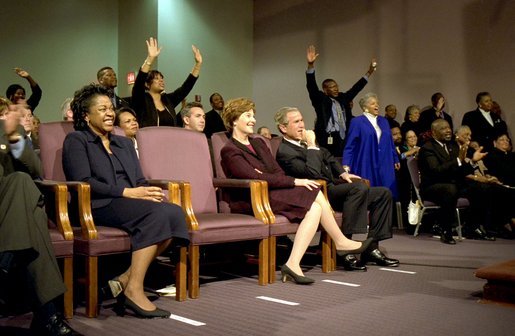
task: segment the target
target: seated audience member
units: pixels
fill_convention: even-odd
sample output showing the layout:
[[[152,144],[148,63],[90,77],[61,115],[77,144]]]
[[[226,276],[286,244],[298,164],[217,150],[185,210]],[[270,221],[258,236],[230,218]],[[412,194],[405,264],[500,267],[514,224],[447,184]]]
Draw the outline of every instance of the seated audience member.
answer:
[[[413,130],[408,130],[405,135],[405,139],[403,144],[399,148],[400,153],[399,157],[401,165],[401,167],[399,171],[399,175],[402,176],[402,181],[399,181],[398,183],[400,191],[400,198],[403,216],[404,223],[408,223],[407,216],[407,212],[408,206],[410,201],[416,201],[416,196],[407,164],[408,158],[412,157],[416,157],[420,149],[420,148],[417,144],[418,138]]]
[[[30,328],[34,335],[72,335],[73,331],[66,323],[59,312],[59,300],[66,290],[54,253],[47,227],[48,223],[42,195],[32,180],[39,178],[42,174],[41,165],[37,156],[20,132],[19,122],[20,118],[19,110],[8,106],[12,104],[6,99],[0,97],[0,311],[16,313],[30,311],[34,312]]]
[[[39,127],[41,123],[41,121],[39,117],[35,115],[33,115],[33,127],[32,131],[37,138],[39,138]]]
[[[399,127],[400,129],[400,125],[395,119],[397,115],[397,109],[395,105],[391,104],[390,104],[385,107],[385,117],[388,122],[390,129],[394,128],[395,127]]]
[[[20,114],[20,123],[23,127],[25,131],[26,138],[28,142],[32,149],[37,150],[39,149],[39,140],[37,134],[33,130],[34,125],[33,124],[34,120],[33,115],[29,108],[30,108],[25,102],[24,100],[19,100],[19,104],[16,104],[14,108],[18,110]]]
[[[146,41],[148,54],[137,75],[132,91],[132,106],[136,112],[141,127],[154,126],[177,126],[175,107],[181,103],[186,97],[192,89],[198,78],[202,62],[202,57],[198,48],[192,46],[195,62],[193,69],[183,84],[173,92],[169,93],[165,93],[165,87],[164,76],[157,70],[150,70],[152,64],[160,54],[162,48],[158,46],[157,39],[151,38]]]
[[[407,156],[402,152],[403,146],[403,137],[401,131],[399,127],[392,127],[391,130],[392,137],[394,144],[399,160],[400,164],[400,168],[395,171],[395,175],[397,183],[398,195],[398,201],[400,201],[402,212],[402,219],[403,223],[407,223],[408,220],[407,215],[407,208],[411,197],[410,193],[411,189],[411,181],[406,161]],[[397,213],[398,212],[394,212],[394,216],[397,217]],[[398,217],[394,220],[399,220]]]
[[[469,126],[473,136],[472,140],[476,141],[479,145],[483,147],[485,152],[490,152],[493,148],[493,141],[495,136],[500,133],[507,133],[507,124],[496,114],[491,112],[493,102],[491,96],[488,92],[479,92],[476,97],[476,102],[477,106],[476,110],[465,113],[463,117],[462,124],[463,125]]]
[[[515,187],[515,155],[512,151],[511,141],[507,133],[500,132],[497,136],[494,137],[493,145],[494,147],[484,159],[486,165],[490,173],[495,176],[505,185]]]
[[[108,89],[110,98],[113,103],[113,107],[116,109],[123,107],[130,107],[128,102],[122,98],[116,95],[115,90],[117,86],[117,76],[113,68],[106,66],[99,69],[97,73],[97,77],[98,83]]]
[[[274,118],[279,131],[283,135],[283,139],[278,149],[276,159],[286,174],[297,178],[320,179],[327,181],[327,193],[330,203],[334,209],[343,212],[343,232],[349,240],[354,233],[367,233],[372,242],[366,251],[361,254],[361,263],[352,255],[347,255],[344,259],[343,265],[345,270],[366,270],[365,263],[374,263],[381,266],[398,266],[399,260],[389,258],[379,250],[379,241],[392,238],[392,196],[388,188],[380,187],[373,187],[369,188],[363,183],[355,180],[361,177],[351,174],[345,170],[335,157],[331,155],[327,149],[317,146],[315,133],[304,128],[303,116],[297,108],[291,107],[283,107],[277,111]],[[369,216],[366,210],[370,211]]]
[[[133,109],[129,107],[121,107],[116,111],[116,115],[114,125],[119,127],[124,130],[126,137],[132,140],[136,153],[139,157],[137,141],[136,136],[139,129],[139,125],[137,120],[136,115]]]
[[[207,138],[211,138],[212,134],[219,132],[226,131],[221,115],[222,115],[224,107],[224,99],[220,94],[215,92],[210,97],[210,102],[212,109],[206,113],[204,133],[205,133]]]
[[[271,139],[272,137],[272,136],[271,132],[269,128],[265,126],[263,126],[258,128],[257,133],[258,134],[268,139]]]
[[[40,101],[42,96],[42,91],[40,87],[34,79],[30,75],[28,72],[20,68],[14,68],[17,75],[27,80],[31,88],[32,93],[28,100],[26,100],[26,104],[29,105],[31,111],[34,112]],[[7,88],[6,92],[6,96],[9,100],[17,105],[19,100],[24,100],[26,97],[26,91],[21,85],[17,84],[12,84]]]
[[[181,110],[180,114],[183,121],[184,128],[187,129],[199,132],[203,132],[206,124],[206,115],[204,111],[201,103],[195,102],[191,102],[186,104],[186,106]]]
[[[170,312],[158,308],[146,297],[143,286],[146,273],[151,262],[173,244],[179,246],[188,245],[189,237],[184,214],[179,206],[164,201],[164,196],[161,188],[149,186],[142,174],[140,165],[132,142],[125,137],[112,134],[115,116],[108,90],[99,85],[87,85],[76,92],[71,107],[74,113],[74,127],[76,131],[66,135],[63,147],[63,169],[68,180],[88,182],[91,187],[91,203],[93,219],[97,225],[116,227],[125,230],[130,235],[132,252],[130,267],[116,279],[118,286],[112,286],[114,296],[117,296],[116,312],[123,316],[126,309],[133,311],[138,317],[145,318],[161,317],[166,318],[170,316]],[[113,290],[117,287],[123,289],[122,295]]]
[[[346,140],[346,144],[343,153],[343,165],[345,169],[349,168],[351,172],[369,180],[371,186],[381,186],[388,187],[392,192],[395,201],[398,197],[395,170],[400,169],[400,164],[388,123],[385,118],[379,115],[379,103],[377,95],[373,93],[367,93],[360,99],[359,104],[363,111],[362,115],[352,119]]]
[[[515,190],[510,188],[505,188],[496,176],[491,173],[487,165],[484,164],[484,160],[481,160],[476,163],[475,171],[465,177],[473,184],[478,184],[477,188],[480,188],[485,195],[489,195],[492,200],[492,213],[486,217],[486,221],[482,224],[487,232],[495,236],[504,236],[505,230],[504,225],[509,222],[515,217],[515,213],[511,205],[515,203]],[[462,124],[456,132],[456,142],[460,147],[469,145],[473,134],[468,126]],[[468,163],[475,150],[468,148],[465,161]],[[488,154],[485,159],[489,156]]]
[[[73,112],[70,107],[70,104],[73,99],[74,98],[66,98],[61,105],[60,110],[61,110],[62,120],[67,121],[73,121]]]
[[[253,102],[246,98],[238,98],[230,101],[226,104],[222,117],[226,127],[231,134],[231,140],[221,149],[221,164],[227,177],[231,178],[264,180],[268,182],[270,204],[274,213],[283,215],[292,222],[300,223],[295,236],[291,253],[287,261],[281,268],[281,276],[284,283],[288,277],[298,284],[312,284],[314,280],[304,275],[300,266],[300,262],[320,223],[335,243],[338,255],[357,254],[366,251],[371,241],[367,239],[364,243],[349,240],[343,235],[336,222],[329,204],[320,190],[318,183],[312,180],[296,178],[286,175],[273,157],[270,151],[262,139],[251,137],[256,120],[254,116],[255,106]],[[250,200],[248,194],[234,193],[230,203],[231,211],[236,212],[250,212]]]
[[[469,201],[467,226],[468,236],[475,239],[492,240],[479,226],[487,221],[487,216],[491,215],[492,205],[492,198],[488,195],[483,193],[479,185],[471,183],[466,179],[467,175],[473,174],[476,165],[486,154],[477,149],[473,154],[469,163],[465,161],[468,148],[466,145],[461,147],[452,139],[453,135],[449,124],[446,120],[439,118],[432,123],[432,138],[419,150],[418,161],[421,177],[420,191],[423,198],[433,202],[440,206],[438,213],[439,224],[442,231],[440,239],[445,244],[455,244],[452,234],[453,225],[456,224],[456,205],[459,197],[466,197]]]
[[[418,105],[411,105],[407,107],[404,119],[404,121],[401,127],[401,133],[402,133],[404,137],[408,131],[411,130],[414,132],[417,137],[421,134],[419,121],[420,115],[420,109]]]
[[[451,134],[453,130],[453,124],[451,116],[444,111],[445,105],[445,98],[442,93],[438,92],[431,96],[432,107],[426,110],[421,113],[420,118],[418,122],[420,126],[419,130],[420,134],[417,134],[421,140],[420,143],[422,144],[431,138],[431,128],[432,122],[438,119],[443,119],[447,121],[451,129]]]

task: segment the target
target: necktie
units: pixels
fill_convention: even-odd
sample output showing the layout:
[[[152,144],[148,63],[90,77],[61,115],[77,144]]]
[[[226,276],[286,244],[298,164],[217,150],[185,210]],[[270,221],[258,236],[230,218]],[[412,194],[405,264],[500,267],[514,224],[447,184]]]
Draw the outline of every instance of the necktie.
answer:
[[[447,154],[449,154],[449,152],[445,143],[444,142],[443,147],[444,149]]]
[[[345,138],[346,127],[344,113],[341,106],[339,102],[334,99],[332,99],[333,105],[335,108],[337,115],[338,122],[339,126],[339,130],[340,136],[342,140]]]

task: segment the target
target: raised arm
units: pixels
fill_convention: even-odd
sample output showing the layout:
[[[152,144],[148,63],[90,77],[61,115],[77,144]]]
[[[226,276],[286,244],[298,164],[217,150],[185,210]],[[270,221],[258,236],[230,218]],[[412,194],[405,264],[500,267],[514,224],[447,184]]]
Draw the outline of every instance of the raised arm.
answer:
[[[33,113],[37,106],[38,106],[42,96],[42,91],[39,85],[38,84],[28,72],[18,67],[14,68],[14,69],[18,76],[22,77],[28,81],[31,88],[31,95],[27,100],[27,105],[29,105]]]

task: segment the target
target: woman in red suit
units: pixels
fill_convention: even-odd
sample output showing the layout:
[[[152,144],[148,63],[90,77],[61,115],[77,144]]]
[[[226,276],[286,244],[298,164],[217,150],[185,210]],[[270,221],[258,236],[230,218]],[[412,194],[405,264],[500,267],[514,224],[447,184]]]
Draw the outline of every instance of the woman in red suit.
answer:
[[[300,266],[300,262],[320,223],[335,242],[338,255],[357,254],[365,250],[370,242],[369,240],[362,243],[347,239],[338,227],[328,202],[320,191],[318,183],[312,180],[294,178],[286,175],[277,163],[266,145],[262,139],[249,137],[253,132],[256,121],[254,117],[255,104],[247,98],[238,98],[228,102],[224,109],[222,117],[226,127],[232,134],[231,141],[221,150],[222,166],[227,177],[245,179],[258,179],[267,181],[270,189],[269,194],[270,203],[273,211],[286,217],[293,222],[300,222],[295,238],[292,251],[286,263],[281,269],[281,275],[283,283],[288,277],[298,284],[311,284],[315,280],[305,277]],[[231,209],[236,212],[245,210],[240,202],[231,204]]]

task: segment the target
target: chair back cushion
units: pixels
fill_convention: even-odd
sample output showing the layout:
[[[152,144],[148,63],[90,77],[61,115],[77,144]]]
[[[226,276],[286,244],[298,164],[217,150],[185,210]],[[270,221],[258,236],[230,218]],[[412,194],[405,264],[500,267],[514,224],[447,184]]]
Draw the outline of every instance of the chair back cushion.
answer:
[[[137,136],[140,161],[144,177],[148,179],[157,179],[180,180],[190,182],[192,190],[192,202],[195,213],[217,213],[215,190],[213,186],[213,173],[208,144],[206,136],[202,133],[175,127],[162,127],[146,127],[139,130]]]
[[[39,132],[40,156],[43,168],[43,178],[49,180],[62,181],[66,181],[62,166],[62,149],[64,140],[67,134],[74,131],[72,122],[64,121],[57,122],[53,122],[43,123],[40,125]]]

